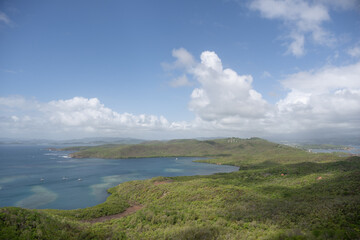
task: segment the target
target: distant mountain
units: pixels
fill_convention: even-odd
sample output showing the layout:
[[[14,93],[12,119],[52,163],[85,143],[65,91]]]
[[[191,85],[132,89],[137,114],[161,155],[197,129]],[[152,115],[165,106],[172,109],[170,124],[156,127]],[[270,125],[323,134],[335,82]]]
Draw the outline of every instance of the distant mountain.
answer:
[[[141,143],[147,141],[142,139],[127,138],[105,137],[95,137],[93,138],[72,139],[68,140],[60,140],[38,139],[20,139],[4,138],[0,138],[0,145],[36,145],[78,145],[76,146],[83,145],[92,145],[115,144],[136,144]]]
[[[64,144],[68,144],[72,145],[77,144],[88,144],[97,145],[113,143],[116,144],[136,144],[141,143],[147,141],[143,139],[126,138],[106,137],[96,137],[94,138],[90,138],[76,139],[63,141],[60,143]]]

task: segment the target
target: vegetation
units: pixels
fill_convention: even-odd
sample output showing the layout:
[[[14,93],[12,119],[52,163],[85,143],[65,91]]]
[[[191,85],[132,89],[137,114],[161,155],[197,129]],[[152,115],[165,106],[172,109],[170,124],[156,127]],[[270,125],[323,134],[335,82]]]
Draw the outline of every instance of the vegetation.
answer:
[[[0,209],[0,239],[10,239],[8,240],[17,239],[105,239],[110,236],[105,232],[97,232],[83,224],[61,217],[57,215],[53,215],[48,212],[42,212],[38,210],[30,210],[12,207],[9,207]]]
[[[79,151],[70,155],[75,158],[109,158],[113,159],[126,158],[163,157],[222,157],[237,156],[245,154],[262,154],[266,151],[272,151],[276,148],[283,148],[281,152],[283,155],[286,151],[290,153],[303,153],[303,151],[282,145],[269,142],[259,138],[245,139],[229,138],[231,139],[224,139],[201,141],[190,139],[165,141],[150,141],[134,145],[112,144],[90,147],[78,147],[66,148],[62,150],[68,150]]]
[[[31,210],[16,208],[0,208],[0,239],[47,239],[51,238],[68,239],[360,239],[360,157],[341,157],[335,154],[314,154],[298,149],[265,141],[257,138],[244,140],[238,139],[223,139],[211,141],[181,140],[166,142],[154,142],[137,145],[139,156],[132,153],[130,146],[105,146],[85,149],[78,154],[104,154],[110,158],[117,156],[139,157],[147,153],[151,156],[187,156],[218,156],[203,161],[218,164],[229,164],[239,166],[238,172],[201,176],[176,177],[168,178],[162,177],[123,183],[109,190],[111,195],[106,202],[92,208],[72,210]],[[122,212],[129,206],[137,203],[144,207],[129,216],[92,224],[83,220]]]
[[[134,145],[124,145],[120,144],[116,145],[112,144],[93,147],[82,148],[78,149],[74,148],[67,148],[64,150],[78,150],[80,151],[70,155],[73,157],[78,158],[111,158],[115,159],[122,158],[133,158],[156,157],[163,157],[206,156],[211,156],[228,155],[232,149],[227,148],[227,145],[222,144],[217,141],[208,141],[186,140],[172,140],[167,142],[157,141],[152,141]]]

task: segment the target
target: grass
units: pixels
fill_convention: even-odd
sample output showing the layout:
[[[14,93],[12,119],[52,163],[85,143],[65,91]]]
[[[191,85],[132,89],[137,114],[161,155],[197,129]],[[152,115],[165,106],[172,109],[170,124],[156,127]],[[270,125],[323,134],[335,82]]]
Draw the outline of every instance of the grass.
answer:
[[[126,182],[108,190],[112,193],[105,203],[90,208],[73,210],[31,210],[16,208],[0,208],[0,239],[48,239],[46,233],[61,239],[274,239],[360,239],[360,157],[340,157],[335,154],[313,154],[297,149],[255,138],[246,140],[236,139],[231,142],[227,139],[204,142],[191,140],[142,144],[138,146],[140,153],[166,154],[164,149],[168,149],[168,155],[175,156],[191,144],[188,154],[197,153],[210,156],[214,154],[220,157],[202,161],[220,164],[229,164],[241,167],[238,172],[201,176],[174,177],[170,178],[160,177],[147,180]],[[101,223],[91,224],[80,221],[97,217],[114,214],[124,211],[132,202],[144,205],[142,209],[129,216]],[[115,146],[94,148],[104,154],[109,149],[116,148],[122,155],[129,146]],[[159,147],[159,152],[155,151],[157,143]],[[178,144],[178,150],[172,147]],[[161,181],[164,184],[154,184]]]

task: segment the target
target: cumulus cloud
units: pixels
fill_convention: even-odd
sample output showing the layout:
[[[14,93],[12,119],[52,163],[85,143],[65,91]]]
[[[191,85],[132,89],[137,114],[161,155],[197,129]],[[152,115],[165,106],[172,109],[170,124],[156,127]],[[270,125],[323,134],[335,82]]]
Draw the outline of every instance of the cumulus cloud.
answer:
[[[213,121],[231,122],[236,119],[247,118],[259,118],[263,117],[266,111],[267,104],[262,98],[261,94],[256,91],[252,88],[252,76],[248,75],[238,75],[236,72],[229,68],[224,69],[221,61],[215,52],[206,51],[201,54],[201,61],[191,72],[196,80],[200,83],[200,87],[194,89],[191,95],[191,100],[189,104],[189,109],[197,114],[201,119]]]
[[[252,86],[253,77],[249,75],[240,75],[230,68],[223,68],[221,60],[215,52],[205,51],[200,55],[200,62],[196,62],[192,56],[190,57],[188,52],[184,49],[180,50],[186,52],[189,59],[191,59],[191,68],[186,65],[177,65],[181,68],[195,80],[200,85],[192,91],[189,104],[189,110],[195,113],[196,117],[190,126],[194,129],[201,129],[205,131],[210,130],[218,130],[227,131],[231,128],[246,131],[254,130],[266,116],[267,110],[272,107],[262,98],[261,94],[254,90]],[[179,56],[175,55],[176,59],[175,63],[181,61]],[[172,51],[177,52],[178,50]]]
[[[206,51],[201,54],[199,62],[190,69],[185,70],[187,74],[191,74],[200,86],[192,90],[188,109],[195,113],[196,117],[191,124],[191,128],[205,132],[223,133],[232,134],[236,132],[244,136],[271,136],[281,134],[293,135],[306,134],[326,134],[334,136],[345,134],[360,134],[360,83],[359,79],[360,73],[360,62],[350,65],[340,67],[332,66],[327,66],[321,69],[299,72],[288,76],[280,82],[287,94],[275,104],[271,104],[264,100],[261,95],[252,86],[253,77],[249,75],[241,75],[228,68],[223,68],[221,60],[215,52]]]
[[[139,134],[146,132],[167,130],[169,131],[187,128],[180,122],[176,122],[170,123],[164,116],[147,115],[143,114],[135,115],[128,113],[118,113],[106,107],[96,98],[91,98],[75,97],[71,99],[51,101],[52,102],[42,103],[32,99],[26,99],[20,96],[15,96],[11,97],[4,97],[0,98],[0,117],[1,119],[0,128],[3,134],[13,135],[22,134],[22,136],[35,134],[44,134],[37,137],[44,137],[48,134],[64,135],[61,137],[71,136],[76,137],[78,133],[79,136],[99,134],[102,136],[106,135]],[[28,106],[32,106],[32,110],[28,112]]]
[[[288,29],[287,38],[291,39],[290,43],[287,43],[288,47],[287,53],[297,56],[301,56],[305,54],[305,43],[308,35],[310,35],[313,42],[322,45],[333,45],[336,41],[335,37],[331,33],[324,29],[323,24],[324,23],[331,20],[329,12],[330,12],[330,8],[346,10],[353,8],[357,4],[355,0],[343,0],[345,1],[327,0],[312,1],[302,0],[252,0],[249,6],[253,11],[259,11],[263,18],[282,20]]]

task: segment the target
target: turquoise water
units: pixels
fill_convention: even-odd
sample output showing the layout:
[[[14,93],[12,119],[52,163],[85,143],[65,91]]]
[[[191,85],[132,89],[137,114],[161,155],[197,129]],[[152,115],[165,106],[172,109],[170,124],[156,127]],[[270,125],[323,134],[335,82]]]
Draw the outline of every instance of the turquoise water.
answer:
[[[145,179],[151,178],[157,176],[178,176],[205,175],[223,172],[228,172],[237,171],[238,167],[192,162],[198,158],[152,158],[130,159],[73,159],[66,156],[71,152],[66,152],[52,151],[48,150],[49,146],[44,147],[38,146],[14,146],[4,145],[0,147],[0,207],[9,206],[15,206],[40,209],[48,208],[59,209],[71,209],[82,208],[96,205],[105,201],[108,196],[107,189],[126,181]]]

